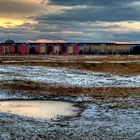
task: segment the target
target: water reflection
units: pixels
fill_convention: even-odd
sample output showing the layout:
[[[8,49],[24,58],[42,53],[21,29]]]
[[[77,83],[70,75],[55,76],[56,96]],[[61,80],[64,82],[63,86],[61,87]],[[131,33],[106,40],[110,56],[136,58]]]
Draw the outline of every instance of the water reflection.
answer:
[[[55,101],[1,101],[0,104],[0,112],[5,112],[20,115],[36,118],[47,119],[55,119],[59,116],[71,116],[76,114],[76,110],[78,110],[78,108],[73,106],[73,104],[71,103]]]

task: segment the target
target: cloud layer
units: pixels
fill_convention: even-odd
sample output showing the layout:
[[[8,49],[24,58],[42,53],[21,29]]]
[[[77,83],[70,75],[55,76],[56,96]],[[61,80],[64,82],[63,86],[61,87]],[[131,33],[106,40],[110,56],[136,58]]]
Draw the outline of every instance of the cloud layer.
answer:
[[[33,41],[46,39],[51,40],[64,40],[67,42],[101,42],[108,41],[106,42],[113,41],[139,41],[140,29],[140,2],[137,0],[85,0],[87,1],[79,0],[20,0],[22,1],[16,0],[0,0],[0,41],[4,41],[6,38],[10,37],[10,38],[21,42],[31,40]]]

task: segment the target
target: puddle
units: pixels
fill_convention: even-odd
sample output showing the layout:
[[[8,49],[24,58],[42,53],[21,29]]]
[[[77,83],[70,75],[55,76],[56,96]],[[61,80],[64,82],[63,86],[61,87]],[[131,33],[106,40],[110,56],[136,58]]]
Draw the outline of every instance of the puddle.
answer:
[[[33,118],[46,119],[50,120],[51,119],[56,119],[61,116],[65,117],[72,116],[76,115],[78,110],[78,107],[74,107],[72,103],[56,101],[1,101],[0,104],[0,112],[10,113],[23,116],[31,117]]]

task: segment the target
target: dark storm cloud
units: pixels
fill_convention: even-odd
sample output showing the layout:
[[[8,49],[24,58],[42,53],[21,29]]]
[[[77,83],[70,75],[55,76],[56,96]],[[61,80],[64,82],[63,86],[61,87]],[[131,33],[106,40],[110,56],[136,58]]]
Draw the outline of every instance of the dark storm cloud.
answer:
[[[67,41],[80,41],[85,42],[92,41],[99,41],[97,42],[104,41],[139,41],[139,34],[137,30],[133,31],[132,25],[133,26],[139,26],[140,24],[137,25],[133,24],[133,21],[140,21],[140,2],[135,0],[81,0],[50,0],[48,4],[50,5],[61,6],[71,7],[71,9],[64,10],[63,12],[54,14],[44,15],[33,17],[38,21],[40,26],[36,26],[34,29],[44,33],[40,36],[42,37],[46,34],[50,37],[55,39],[58,37],[59,39],[63,39]],[[101,24],[96,24],[97,20],[101,22]],[[104,26],[105,22],[111,23],[105,26]],[[119,23],[121,24],[118,25],[113,23]],[[126,24],[126,26],[120,26],[122,25]],[[126,23],[121,23],[125,21]],[[62,31],[66,31],[67,32],[62,32]],[[128,27],[127,24],[128,23],[129,23]],[[131,29],[128,28],[131,27]]]
[[[140,21],[140,2],[137,0],[48,0],[43,0],[41,5],[35,2],[36,0],[32,0],[32,3],[24,0],[21,2],[17,0],[0,0],[0,15],[8,15],[9,11],[12,14],[9,16],[15,15],[15,17],[23,14],[28,15],[27,17],[32,20],[37,22],[39,24],[23,24],[17,27],[5,29],[6,28],[0,28],[0,33],[1,31],[0,37],[2,38],[11,36],[17,41],[28,40],[49,39],[54,40],[64,40],[68,42],[74,41],[79,42],[89,42],[112,41],[139,41],[139,35],[140,37],[139,28],[132,29],[132,26],[140,26],[140,23],[133,23],[136,21]],[[41,14],[39,13],[40,9],[43,9],[42,5],[45,6],[45,10],[41,10]]]
[[[38,20],[51,20],[70,21],[79,21],[83,22],[88,21],[121,21],[136,20],[140,20],[140,15],[138,11],[139,10],[134,10],[131,8],[116,8],[104,9],[106,8],[100,9],[100,10],[89,7],[90,8],[79,10],[70,10],[66,11],[61,14],[57,15],[53,14],[54,15],[43,15],[36,18]]]
[[[50,2],[50,4],[61,5],[69,6],[82,5],[87,5],[92,6],[90,5],[94,6],[97,5],[95,6],[100,6],[98,5],[103,6],[108,6],[113,5],[111,6],[117,5],[124,4],[134,1],[132,0],[50,0],[49,4]]]
[[[83,6],[81,5],[87,6],[86,8],[76,9],[67,10],[60,14],[52,14],[48,16],[44,15],[41,16],[36,19],[41,20],[51,20],[70,21],[79,21],[83,22],[88,21],[121,21],[136,20],[140,20],[140,16],[139,11],[140,13],[140,6],[139,8],[135,8],[136,3],[135,5],[132,4],[136,1],[134,0],[85,0],[87,1],[79,0],[51,0],[50,3],[51,4],[62,6]]]

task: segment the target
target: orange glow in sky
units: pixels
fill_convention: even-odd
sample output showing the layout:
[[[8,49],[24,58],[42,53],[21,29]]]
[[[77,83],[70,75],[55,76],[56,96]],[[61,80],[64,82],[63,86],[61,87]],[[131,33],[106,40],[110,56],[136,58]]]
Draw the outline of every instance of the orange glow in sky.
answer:
[[[33,24],[38,23],[32,20],[26,19],[21,19],[7,18],[0,18],[0,27],[9,28],[13,28],[17,26],[21,25],[25,23]]]
[[[129,42],[139,41],[140,29],[140,18],[139,14],[140,10],[140,2],[137,0],[120,0],[116,1],[106,0],[106,2],[97,0],[89,0],[85,1],[81,0],[74,1],[70,0],[0,0],[0,26],[1,32],[0,37],[0,41],[3,41],[9,34],[19,41],[24,39],[27,41],[37,40],[39,42],[43,41],[47,42],[51,40],[63,42],[63,41],[86,42],[94,41],[99,42],[111,41],[122,42],[126,42],[131,41]]]

